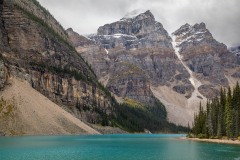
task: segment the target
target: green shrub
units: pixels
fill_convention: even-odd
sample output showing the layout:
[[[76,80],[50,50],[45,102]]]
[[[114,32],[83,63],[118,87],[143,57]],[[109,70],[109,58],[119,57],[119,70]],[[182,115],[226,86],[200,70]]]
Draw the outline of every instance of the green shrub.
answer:
[[[188,138],[194,138],[194,136],[190,133],[185,136]]]
[[[4,100],[2,96],[0,99],[0,121],[5,118],[12,117],[14,112],[14,107],[13,102]]]
[[[199,134],[198,133],[197,138],[202,139],[206,138],[207,137],[206,134],[201,134],[203,133]]]
[[[239,142],[240,140],[240,135],[238,138]]]
[[[227,140],[228,139],[227,136],[223,136],[222,139]]]

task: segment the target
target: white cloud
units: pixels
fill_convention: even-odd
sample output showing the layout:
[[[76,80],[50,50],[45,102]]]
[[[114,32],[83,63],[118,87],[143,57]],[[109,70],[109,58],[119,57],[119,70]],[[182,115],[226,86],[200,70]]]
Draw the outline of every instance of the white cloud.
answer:
[[[130,0],[70,0],[39,0],[42,5],[47,8],[62,25],[66,28],[71,27],[76,31],[81,34],[96,33],[99,26],[116,21],[123,17],[126,13],[136,9],[140,9],[151,10],[157,21],[161,22],[166,30],[171,33],[185,23],[193,24],[202,22],[206,23],[207,27],[218,41],[222,42],[230,46],[240,43],[240,8],[239,10],[240,0]]]

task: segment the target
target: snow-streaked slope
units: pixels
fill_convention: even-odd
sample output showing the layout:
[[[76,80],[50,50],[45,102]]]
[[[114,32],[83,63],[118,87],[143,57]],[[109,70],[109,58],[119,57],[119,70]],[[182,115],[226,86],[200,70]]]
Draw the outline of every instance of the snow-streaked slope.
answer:
[[[109,52],[106,48],[105,50],[106,54],[109,54]]]
[[[189,80],[194,87],[196,92],[198,92],[195,94],[199,94],[197,95],[202,96],[198,91],[198,87],[199,87],[203,84],[196,78],[195,78],[193,73],[189,68],[183,61],[181,56],[179,52],[179,44],[184,43],[180,41],[181,42],[176,42],[176,38],[173,34],[172,39],[173,37],[173,42],[172,42],[174,50],[175,50],[175,53],[180,61],[183,65],[190,75],[190,76]]]
[[[186,39],[181,40],[177,39],[178,38],[173,35],[172,36],[173,42],[172,42],[175,53],[178,58],[182,64],[188,72],[190,75],[189,81],[190,81],[194,88],[194,90],[191,96],[187,101],[187,105],[189,109],[190,108],[194,109],[195,110],[198,108],[192,108],[197,106],[199,106],[195,104],[197,104],[201,101],[206,102],[206,98],[198,91],[198,88],[202,85],[201,81],[198,80],[194,75],[194,74],[186,64],[183,60],[182,57],[179,52],[181,43],[187,42],[186,41]],[[198,98],[200,97],[204,98],[202,99]]]

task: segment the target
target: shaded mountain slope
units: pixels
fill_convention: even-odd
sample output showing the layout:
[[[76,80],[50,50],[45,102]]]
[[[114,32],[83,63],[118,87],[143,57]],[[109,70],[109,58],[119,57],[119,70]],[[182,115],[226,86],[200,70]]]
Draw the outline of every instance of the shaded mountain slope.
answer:
[[[28,82],[32,87],[63,108],[79,119],[88,122],[99,124],[101,124],[103,120],[107,116],[111,117],[113,114],[113,106],[115,102],[111,95],[98,81],[95,74],[81,56],[78,55],[68,38],[68,36],[65,31],[61,26],[46,9],[45,9],[35,0],[1,0],[0,3],[0,57],[1,58],[0,63],[0,88],[3,92],[10,79],[16,77]],[[66,132],[70,133],[72,131],[63,131]]]

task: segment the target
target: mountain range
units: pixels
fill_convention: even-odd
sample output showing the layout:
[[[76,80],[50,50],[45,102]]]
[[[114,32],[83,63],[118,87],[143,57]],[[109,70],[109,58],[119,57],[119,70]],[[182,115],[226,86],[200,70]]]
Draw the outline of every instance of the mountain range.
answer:
[[[123,130],[134,132],[142,132],[150,130],[151,132],[170,131],[170,132],[185,128],[176,125],[187,126],[192,123],[194,114],[198,109],[199,103],[206,103],[206,100],[218,96],[220,87],[234,86],[240,77],[240,61],[238,52],[234,49],[228,50],[225,45],[216,41],[204,23],[192,25],[186,24],[171,34],[166,31],[161,23],[156,21],[151,11],[140,13],[129,14],[118,21],[99,27],[97,33],[86,37],[78,34],[70,28],[65,31],[58,21],[36,0],[0,0],[0,86],[2,98],[0,102],[0,133],[11,135],[58,134],[91,134],[124,132]]]
[[[92,34],[85,38],[79,35],[70,28],[67,31],[76,49],[92,67],[101,83],[107,87],[115,96],[119,103],[122,103],[129,98],[141,103],[152,105],[152,97],[159,99],[166,107],[169,120],[177,124],[186,125],[192,122],[193,116],[197,110],[200,102],[205,103],[207,99],[211,99],[219,95],[219,88],[234,85],[239,79],[239,61],[236,55],[227,49],[227,46],[216,41],[204,23],[197,24],[193,25],[185,24],[171,34],[166,31],[161,23],[156,21],[152,13],[149,11],[137,14],[131,14],[118,21],[102,26],[98,28],[97,34]]]

